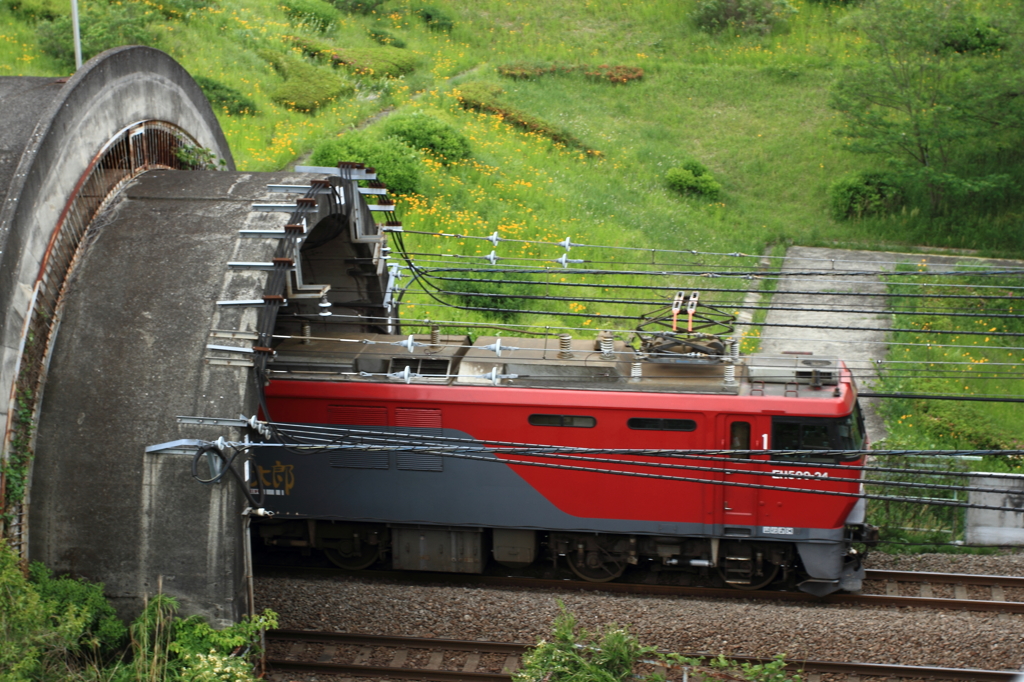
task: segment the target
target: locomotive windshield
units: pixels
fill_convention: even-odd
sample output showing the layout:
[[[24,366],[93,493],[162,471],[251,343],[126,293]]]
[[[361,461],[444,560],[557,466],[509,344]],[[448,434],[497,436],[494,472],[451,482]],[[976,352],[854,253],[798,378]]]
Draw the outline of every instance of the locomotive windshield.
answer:
[[[859,406],[855,406],[854,410],[850,415],[840,418],[826,418],[779,416],[772,418],[772,450],[863,450],[865,443]],[[841,460],[857,460],[857,455],[842,457],[829,454],[818,456],[810,454],[799,456],[800,461],[827,463],[834,463]],[[772,460],[795,460],[793,455],[777,454],[772,456]]]

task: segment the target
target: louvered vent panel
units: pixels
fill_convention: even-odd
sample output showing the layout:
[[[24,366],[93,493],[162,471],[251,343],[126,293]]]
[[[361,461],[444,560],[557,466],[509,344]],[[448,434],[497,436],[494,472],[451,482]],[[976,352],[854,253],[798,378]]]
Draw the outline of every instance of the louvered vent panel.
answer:
[[[443,471],[443,457],[429,453],[419,452],[399,452],[397,455],[397,469],[402,470],[427,471]]]
[[[430,428],[442,428],[442,412],[440,409],[418,408],[395,408],[395,426]]]
[[[389,452],[369,452],[351,451],[331,454],[329,458],[330,466],[338,468],[381,469],[389,469]]]
[[[387,408],[381,407],[341,406],[328,406],[328,419],[330,424],[383,426],[387,426]]]

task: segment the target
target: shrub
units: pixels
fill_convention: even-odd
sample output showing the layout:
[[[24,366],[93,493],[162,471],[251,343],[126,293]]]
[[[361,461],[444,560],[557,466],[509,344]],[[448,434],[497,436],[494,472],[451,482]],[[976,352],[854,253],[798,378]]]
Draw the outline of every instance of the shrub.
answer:
[[[530,80],[547,75],[566,75],[582,71],[590,79],[596,81],[604,81],[617,84],[643,79],[644,70],[638,67],[601,65],[595,68],[585,64],[575,65],[564,65],[548,63],[528,63],[519,62],[496,67],[499,75],[516,80]]]
[[[250,98],[236,90],[214,79],[198,75],[193,77],[202,90],[214,109],[229,115],[247,115],[260,113],[254,101]]]
[[[963,54],[969,54],[973,53],[982,54],[997,52],[1006,47],[1006,36],[997,28],[983,24],[975,17],[967,17],[962,21],[946,27],[939,37],[939,51],[950,51]]]
[[[331,72],[296,59],[280,60],[278,68],[286,78],[285,82],[272,89],[270,95],[272,100],[287,107],[300,111],[311,113],[327,103],[341,96],[351,96],[354,92],[354,87]]]
[[[349,14],[369,15],[375,13],[380,6],[384,3],[384,0],[331,0],[332,4],[340,11]]]
[[[564,146],[579,149],[588,155],[601,156],[602,152],[590,148],[569,132],[551,125],[539,119],[501,103],[499,99],[504,90],[493,84],[479,82],[462,85],[457,93],[461,106],[466,109],[501,116],[506,122],[524,131],[536,133]]]
[[[788,0],[698,0],[694,15],[694,21],[699,28],[712,33],[717,33],[727,29],[731,31],[765,35],[784,31],[788,26],[788,18],[797,11]]]
[[[606,81],[615,84],[623,84],[633,81],[643,80],[644,70],[638,67],[600,65],[602,66],[594,68],[586,67],[588,70],[584,73],[589,79],[597,81]]]
[[[409,114],[388,116],[383,126],[383,132],[387,135],[397,138],[416,149],[426,149],[445,164],[467,158],[470,154],[470,145],[466,136],[449,124],[420,112]]]
[[[405,48],[406,44],[404,41],[385,30],[381,29],[372,29],[368,31],[369,38],[382,45],[389,46],[396,48]]]
[[[680,166],[670,169],[665,176],[666,182],[670,189],[683,194],[693,194],[700,195],[712,200],[718,200],[722,187],[699,161],[689,160]]]
[[[306,55],[318,59],[329,60],[334,67],[344,67],[354,73],[361,75],[373,75],[394,78],[410,73],[415,70],[418,62],[416,57],[394,46],[369,47],[365,48],[342,48],[320,41],[300,37],[293,39],[293,43]]]
[[[295,24],[304,26],[320,32],[326,32],[334,26],[337,20],[337,11],[329,4],[321,0],[284,0],[285,4],[280,6]]]
[[[84,580],[67,577],[56,578],[48,568],[41,563],[35,562],[30,565],[29,575],[48,611],[55,614],[63,613],[73,608],[80,611],[83,623],[83,631],[79,638],[80,644],[84,645],[88,640],[95,639],[105,655],[114,652],[121,646],[127,634],[127,629],[105,597],[103,583],[89,583]]]
[[[330,55],[331,62],[336,66],[343,66],[354,73],[361,75],[371,75],[395,78],[410,73],[415,70],[417,63],[417,58],[396,47],[382,46],[380,47],[335,49]]]
[[[70,10],[70,4],[59,0],[5,0],[0,6],[5,6],[13,12],[28,20],[40,20],[51,21],[68,14]]]
[[[340,162],[360,162],[375,168],[381,181],[385,183],[394,194],[406,194],[418,192],[420,178],[420,160],[418,154],[398,139],[393,137],[377,138],[363,131],[355,131],[337,138],[323,141],[315,147],[310,161],[311,165],[328,166],[335,166]]]
[[[454,25],[454,20],[448,15],[440,9],[430,6],[418,6],[413,8],[413,13],[421,17],[429,29],[439,31],[450,32]]]
[[[82,59],[87,60],[103,51],[120,45],[147,44],[151,43],[151,34],[142,6],[135,4],[111,5],[104,3],[84,3],[80,11]],[[42,22],[37,29],[40,49],[68,68],[75,64],[71,20],[70,16],[61,16],[51,22]]]
[[[867,173],[855,174],[841,178],[832,183],[828,190],[830,211],[833,218],[838,220],[887,214],[892,212],[904,204],[904,191],[893,177],[884,173]]]

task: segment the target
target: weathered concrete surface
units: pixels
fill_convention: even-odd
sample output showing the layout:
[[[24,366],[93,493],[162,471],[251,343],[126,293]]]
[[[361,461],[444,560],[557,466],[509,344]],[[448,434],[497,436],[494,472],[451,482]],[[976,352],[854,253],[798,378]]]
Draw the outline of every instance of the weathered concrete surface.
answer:
[[[145,595],[155,593],[159,575],[165,591],[181,599],[185,613],[200,613],[222,624],[236,617],[243,605],[241,492],[234,481],[207,487],[190,478],[190,455],[143,455],[145,446],[183,438],[217,438],[228,430],[176,425],[177,415],[231,417],[254,414],[256,407],[248,369],[204,364],[205,344],[233,345],[228,341],[208,338],[211,329],[254,330],[258,308],[218,307],[215,301],[261,298],[266,272],[227,270],[227,261],[270,261],[277,240],[241,239],[238,229],[283,229],[287,214],[249,212],[253,201],[282,201],[283,195],[268,195],[267,183],[302,184],[311,176],[261,173],[149,171],[123,190],[118,201],[97,218],[94,238],[74,274],[53,353],[39,422],[30,516],[30,556],[54,569],[102,581],[122,614],[137,613]]]
[[[780,281],[763,329],[761,347],[763,354],[778,354],[788,351],[811,352],[815,355],[834,356],[846,362],[856,378],[860,390],[871,390],[874,360],[884,359],[886,352],[886,331],[891,325],[891,316],[875,312],[887,309],[886,298],[850,294],[877,294],[886,292],[876,273],[857,277],[844,272],[891,270],[895,254],[805,247],[792,247],[787,250]],[[884,422],[876,413],[877,399],[862,399],[867,435],[872,443],[885,438]],[[821,327],[816,329],[771,325],[805,325]],[[788,310],[784,308],[812,308],[828,311]],[[811,292],[829,292],[826,296]]]
[[[46,249],[68,198],[105,144],[126,127],[147,120],[168,121],[189,132],[202,145],[213,150],[234,168],[228,145],[206,98],[185,70],[166,54],[151,48],[135,46],[112,49],[92,59],[63,85],[55,84],[53,79],[1,79],[0,84],[0,117],[4,130],[0,135],[4,157],[0,169],[7,181],[0,189],[6,195],[0,210],[0,425],[6,424],[13,399],[12,388],[17,375],[25,324]]]
[[[1016,512],[975,509],[967,509],[965,539],[967,544],[1024,546],[1024,476],[1011,474],[995,474],[983,476],[971,476],[971,485],[975,487],[996,488],[1006,488],[1006,493],[993,493],[971,492],[969,496],[969,503],[993,506],[1011,507],[1021,510]]]
[[[888,349],[887,329],[891,328],[892,316],[881,311],[889,310],[888,298],[872,295],[885,293],[886,287],[879,274],[893,271],[897,264],[925,264],[931,272],[958,269],[963,265],[1020,268],[1024,263],[1005,259],[983,259],[966,256],[863,251],[804,247],[790,247],[787,251],[782,271],[784,276],[777,288],[762,336],[762,353],[777,354],[787,351],[809,351],[817,355],[835,356],[845,361],[857,379],[860,390],[871,392],[877,372],[876,362],[884,360]],[[868,438],[873,444],[882,441],[886,435],[885,423],[876,411],[881,399],[862,399]],[[813,308],[818,310],[788,310],[784,308]],[[800,324],[818,328],[801,328]],[[865,272],[862,276],[850,273]],[[823,295],[810,292],[828,292]],[[798,325],[791,327],[771,325]]]
[[[54,98],[58,96],[64,84],[64,79],[44,77],[0,77],[0,110],[4,124],[0,128],[0,196],[7,204],[7,190],[11,186],[15,171],[42,113],[48,109]]]

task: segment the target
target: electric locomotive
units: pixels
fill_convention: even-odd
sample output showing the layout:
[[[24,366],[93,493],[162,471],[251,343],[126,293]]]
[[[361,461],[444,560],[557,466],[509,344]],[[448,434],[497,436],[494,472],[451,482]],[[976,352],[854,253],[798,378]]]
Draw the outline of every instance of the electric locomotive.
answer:
[[[549,560],[592,582],[617,579],[632,563],[719,575],[729,586],[754,590],[780,580],[816,595],[859,589],[864,572],[852,544],[868,535],[861,492],[864,434],[853,376],[838,358],[798,354],[741,356],[726,314],[699,303],[698,292],[679,292],[670,308],[642,318],[633,332],[601,332],[595,340],[565,334],[506,337],[401,333],[394,273],[388,266],[387,233],[403,231],[398,222],[376,223],[373,214],[390,215],[394,208],[371,168],[342,163],[340,168],[299,168],[329,175],[311,184],[284,231],[265,233],[283,239],[268,285],[253,366],[264,418],[273,423],[274,442],[255,448],[255,490],[274,519],[258,523],[258,533],[268,546],[322,549],[341,568],[360,569],[381,561],[395,569],[479,573],[490,560],[516,569]],[[687,320],[683,330],[677,322],[685,304]]]
[[[864,449],[864,431],[853,378],[840,360],[810,355],[748,356],[707,346],[730,344],[730,339],[691,341],[710,353],[696,352],[673,333],[641,337],[648,347],[660,342],[657,352],[645,353],[608,334],[597,339],[430,336],[346,333],[337,338],[289,338],[276,347],[264,396],[272,420],[297,438],[350,443],[348,449],[301,456],[267,448],[256,456],[274,522],[259,526],[268,545],[320,547],[339,566],[358,570],[385,558],[394,569],[477,573],[490,558],[512,568],[543,560],[562,562],[584,580],[603,581],[618,578],[629,564],[655,563],[666,569],[717,571],[729,585],[754,590],[791,575],[801,589],[816,594],[859,589],[864,569],[851,545],[865,531],[863,502],[854,495],[814,495],[799,491],[858,493],[863,456],[840,451]],[[668,451],[711,450],[714,454],[681,460]],[[530,450],[529,445],[560,446],[560,459]],[[459,444],[451,451],[432,450],[431,444]],[[683,346],[675,350],[664,347],[666,338]],[[799,460],[781,450],[804,451]]]

